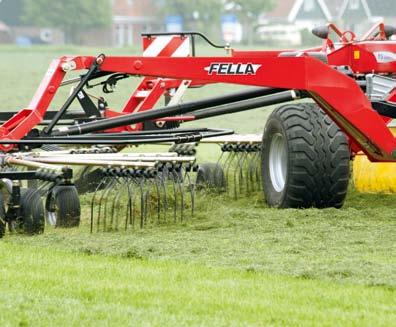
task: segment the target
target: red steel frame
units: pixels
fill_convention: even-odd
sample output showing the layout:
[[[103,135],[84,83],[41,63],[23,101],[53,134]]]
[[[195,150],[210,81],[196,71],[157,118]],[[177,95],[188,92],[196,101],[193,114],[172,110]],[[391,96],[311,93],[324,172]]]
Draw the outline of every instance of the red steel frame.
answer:
[[[201,85],[213,83],[225,83],[302,90],[306,91],[345,132],[351,139],[355,151],[360,150],[364,151],[372,161],[396,161],[396,140],[387,126],[389,120],[378,114],[354,79],[336,70],[332,66],[349,66],[355,74],[366,74],[370,73],[385,74],[396,73],[396,61],[388,63],[378,63],[374,55],[373,51],[388,51],[396,54],[396,42],[383,40],[383,25],[377,25],[381,32],[377,40],[369,39],[355,42],[353,33],[349,33],[350,38],[346,39],[345,32],[341,34],[343,44],[337,48],[327,49],[331,43],[326,40],[322,48],[312,49],[328,52],[328,65],[312,57],[305,51],[294,57],[279,57],[280,51],[232,51],[231,56],[225,57],[106,57],[100,67],[101,71],[123,73],[134,75],[145,76],[142,82],[125,106],[122,113],[106,110],[106,117],[132,112],[152,109],[160,97],[171,88],[177,88],[183,80],[191,80],[193,85]],[[87,70],[97,58],[89,56],[78,56],[76,57],[62,57],[53,61],[28,108],[19,112],[0,127],[0,140],[19,140],[41,121],[63,80],[68,70]],[[214,63],[231,64],[253,64],[258,66],[256,73],[240,74],[221,74],[217,72],[210,73],[206,69]],[[152,96],[141,103],[136,100],[136,93],[145,89],[152,91]],[[129,126],[117,130],[140,130],[141,126]],[[0,145],[2,151],[10,151],[14,145]]]

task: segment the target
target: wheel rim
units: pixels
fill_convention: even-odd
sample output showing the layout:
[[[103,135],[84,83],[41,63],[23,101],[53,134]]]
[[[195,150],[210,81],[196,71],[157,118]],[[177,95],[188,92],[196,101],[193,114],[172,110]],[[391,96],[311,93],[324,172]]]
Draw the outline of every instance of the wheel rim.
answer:
[[[57,217],[56,212],[47,211],[47,223],[52,226],[55,226],[57,221]]]
[[[286,141],[283,135],[279,133],[273,135],[270,146],[269,159],[269,170],[270,174],[271,182],[274,188],[278,192],[282,192],[285,187],[287,172],[287,152]]]

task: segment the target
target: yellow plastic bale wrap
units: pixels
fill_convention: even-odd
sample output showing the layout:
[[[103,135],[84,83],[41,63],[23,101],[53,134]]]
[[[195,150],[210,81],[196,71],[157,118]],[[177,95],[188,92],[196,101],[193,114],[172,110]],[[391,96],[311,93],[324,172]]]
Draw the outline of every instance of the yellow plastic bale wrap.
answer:
[[[357,155],[353,162],[353,178],[356,189],[360,192],[365,193],[396,193],[396,163],[373,163],[369,161],[365,155]],[[392,133],[396,136],[396,127],[391,128]]]
[[[353,162],[353,178],[356,189],[360,192],[367,193],[396,193],[396,163],[373,163],[369,161],[365,155],[357,155]]]

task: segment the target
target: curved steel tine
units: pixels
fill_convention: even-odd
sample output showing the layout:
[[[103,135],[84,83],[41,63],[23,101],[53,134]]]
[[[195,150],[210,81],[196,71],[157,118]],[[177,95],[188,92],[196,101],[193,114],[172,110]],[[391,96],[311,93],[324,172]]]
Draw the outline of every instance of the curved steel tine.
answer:
[[[255,150],[251,155],[251,163],[249,168],[250,180],[252,185],[253,191],[257,191],[256,169],[257,163],[257,153]]]
[[[243,185],[244,177],[243,173],[245,157],[245,152],[238,152],[236,166],[234,171],[235,183],[236,187],[234,188],[235,192],[235,199],[239,198],[238,197],[238,191],[239,189],[239,194],[242,194],[243,190]]]
[[[226,153],[222,151],[220,156],[216,163],[216,169],[219,169],[220,170],[220,167],[224,167],[224,164],[221,162],[225,159],[222,158],[225,157],[224,153]],[[224,186],[225,190],[223,191],[227,191],[228,187],[228,182],[226,177],[224,175],[225,180],[225,184]],[[218,166],[219,168],[217,168]]]
[[[225,155],[224,156],[225,152],[226,151],[221,151],[221,153],[217,161],[218,162],[216,163],[221,165],[223,160],[226,160],[224,159]]]
[[[113,196],[113,200],[111,201],[110,216],[110,231],[114,230],[112,229],[116,230],[116,229],[114,225],[114,215],[116,198],[118,197],[119,191],[119,183],[118,178],[116,178],[116,182],[112,190]],[[107,209],[106,211],[106,217],[107,215]],[[106,205],[107,207],[107,203],[106,201]],[[111,199],[106,199],[109,200]],[[111,198],[111,195],[110,196]]]
[[[132,196],[130,187],[131,181],[130,182],[130,177],[126,177],[125,180],[126,185],[128,193],[127,204],[125,220],[125,232],[128,228],[128,221],[132,226]]]
[[[97,224],[97,231],[98,233],[100,231],[101,221],[102,202],[104,197],[105,190],[108,188],[111,181],[109,177],[106,177],[106,182],[108,183],[104,183],[104,187],[101,191],[100,189],[100,196],[98,206]]]
[[[242,151],[239,156],[238,167],[239,188],[240,195],[241,194],[243,193],[244,179],[245,181],[244,170],[245,162],[247,154],[245,151]]]
[[[149,218],[150,210],[150,201],[151,195],[150,191],[151,189],[149,179],[148,181],[146,177],[142,177],[144,178],[144,184],[145,188],[144,195],[144,204],[145,202],[144,211],[144,222],[146,226]]]
[[[238,198],[238,181],[239,183],[238,174],[238,169],[240,160],[239,155],[239,153],[235,153],[235,159],[233,175],[234,179],[233,181],[234,183],[234,199],[237,200]]]
[[[234,191],[235,189],[235,193],[234,195],[236,200],[241,191],[241,182],[240,174],[241,166],[242,154],[238,152],[236,157],[236,161],[234,169],[235,186]]]
[[[258,189],[259,191],[262,190],[262,174],[261,169],[262,171],[261,162],[261,154],[260,149],[257,153],[256,162],[256,180],[258,185]]]
[[[183,175],[183,170],[184,170],[183,166],[181,166],[181,170],[178,174],[179,182],[179,186],[181,194],[181,221],[185,220],[184,219],[185,200],[185,191]]]
[[[106,215],[107,217],[107,196],[109,192],[112,188],[115,182],[114,177],[110,177],[109,175],[108,180],[109,178],[109,182],[108,184],[103,191],[100,199],[99,208],[98,221],[100,220],[101,216],[101,211],[102,211],[104,211],[103,222],[103,231],[106,231],[106,226],[107,220]],[[105,199],[104,208],[103,210],[102,209],[102,203],[103,199]]]
[[[240,180],[241,178],[240,189],[241,194],[243,191],[243,181],[246,180],[246,194],[248,195],[250,194],[249,185],[249,181],[245,173],[246,171],[247,173],[247,167],[246,167],[248,160],[248,152],[242,152],[241,157]]]
[[[105,217],[104,218],[104,222],[106,225],[106,231],[111,231],[112,227],[112,217],[110,217],[110,222],[108,225],[108,216],[109,218],[108,211],[108,203],[110,199],[111,196],[110,193],[113,192],[115,193],[114,190],[117,185],[117,178],[113,177],[114,182],[112,185],[112,186],[107,193],[105,197],[104,210]]]
[[[182,183],[181,175],[181,171],[178,171],[179,168],[177,168],[174,172],[175,184],[176,182],[180,195],[180,213],[181,215],[180,218],[182,222],[184,219],[184,189]]]
[[[195,186],[193,182],[192,184],[190,173],[190,171],[186,170],[185,169],[185,174],[183,179],[184,181],[188,181],[186,188],[190,191],[191,203],[191,213],[192,217],[194,216],[195,198]]]
[[[115,217],[117,229],[118,231],[120,220],[120,216],[119,214],[121,210],[122,205],[120,205],[120,201],[124,200],[123,199],[123,195],[125,194],[125,189],[127,188],[126,184],[127,185],[126,177],[125,176],[121,176],[123,177],[120,177],[120,186],[117,199],[116,200],[116,209],[115,211],[116,217]]]
[[[247,152],[247,154],[245,162],[245,175],[247,188],[248,196],[252,191],[253,193],[254,189],[251,177],[251,171],[252,159],[253,157],[251,152]]]
[[[140,227],[143,228],[144,226],[144,213],[145,207],[144,195],[143,180],[140,178],[138,178],[137,182],[139,187],[140,193],[140,206],[141,210],[140,215]]]
[[[257,190],[259,189],[258,185],[259,181],[257,179],[257,167],[259,160],[258,161],[259,156],[259,152],[258,151],[254,152],[254,153],[252,161],[253,161],[252,168],[252,181],[254,182],[255,186],[255,190]]]
[[[132,215],[131,220],[133,230],[135,227],[135,221],[136,221],[135,217],[137,210],[138,206],[139,205],[135,204],[136,198],[136,193],[138,193],[133,191],[136,190],[140,189],[139,182],[138,178],[135,175],[131,180],[132,191],[132,195],[131,200],[132,200],[131,205],[132,203],[131,211],[132,209]]]
[[[231,164],[233,160],[233,152],[227,152],[225,156],[224,165],[225,176],[227,181],[227,184],[230,184],[228,183],[229,177],[229,172]]]
[[[125,181],[123,177],[118,177],[120,178],[117,178],[118,185],[119,186],[114,189],[116,195],[114,196],[112,210],[112,215],[111,222],[115,224],[115,230],[118,231],[119,223],[119,216],[117,215],[119,206],[119,201],[123,193],[122,191],[125,184]],[[114,217],[114,213],[115,215],[115,220]]]
[[[94,217],[94,207],[96,196],[101,189],[106,183],[107,177],[106,177],[102,179],[102,180],[98,185],[96,188],[94,193],[91,199],[91,218],[90,227],[91,233],[93,233]],[[99,222],[100,224],[99,218],[100,216],[98,215],[97,227],[97,231],[99,231]],[[99,207],[100,209],[100,206]]]
[[[239,152],[238,154],[238,158],[235,169],[234,173],[236,174],[236,179],[239,181],[235,184],[238,185],[237,189],[238,195],[242,194],[243,184],[243,170],[244,154],[243,152]]]
[[[171,180],[172,180],[173,191],[174,197],[174,222],[178,221],[177,220],[177,194],[176,183],[175,179],[173,175],[174,174],[174,170],[172,167],[172,171],[171,169],[170,173],[172,176]]]
[[[256,154],[257,153],[253,152],[249,154],[248,165],[248,178],[250,183],[251,189],[254,192],[256,190],[255,185],[254,174],[255,164],[255,158]]]
[[[230,180],[230,176],[232,176],[231,172],[232,168],[233,165],[234,167],[234,162],[236,159],[236,152],[231,152],[227,155],[229,156],[225,172],[226,178],[228,185],[232,184]],[[235,185],[235,181],[233,181],[234,183],[234,187]],[[228,188],[230,191],[231,192],[230,188]]]
[[[255,154],[254,159],[254,163],[253,172],[255,183],[257,188],[256,189],[258,192],[261,188],[261,164],[260,160],[261,156],[260,151],[257,151]]]
[[[167,220],[168,202],[167,192],[166,179],[164,172],[161,172],[160,177],[159,175],[158,180],[160,184],[160,188],[162,188],[164,196],[164,202],[163,200],[164,206],[164,219],[165,223]]]
[[[160,222],[161,206],[161,201],[160,184],[159,186],[158,181],[156,177],[157,176],[153,177],[151,181],[155,189],[157,198],[157,218],[158,222]]]
[[[149,175],[148,180],[150,186],[149,189],[150,189],[149,194],[150,197],[149,200],[152,204],[150,205],[154,206],[156,205],[157,218],[157,222],[161,221],[160,220],[161,201],[160,196],[161,198],[160,190],[156,182],[155,176],[151,175],[149,171]],[[151,196],[154,192],[155,196]],[[156,200],[155,198],[156,196]]]

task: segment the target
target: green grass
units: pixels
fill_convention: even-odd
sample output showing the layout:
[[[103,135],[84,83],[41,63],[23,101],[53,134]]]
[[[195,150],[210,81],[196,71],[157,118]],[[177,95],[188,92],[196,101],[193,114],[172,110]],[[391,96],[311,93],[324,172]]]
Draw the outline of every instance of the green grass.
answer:
[[[47,228],[46,233],[35,237],[15,236],[6,238],[3,242],[33,246],[43,248],[48,247],[84,253],[112,256],[138,258],[157,261],[170,260],[186,263],[190,262],[215,267],[221,266],[248,271],[264,272],[313,279],[324,279],[335,282],[347,282],[371,286],[384,286],[396,290],[396,251],[395,238],[396,224],[393,205],[396,196],[381,197],[351,193],[344,209],[279,210],[266,208],[260,195],[231,202],[225,197],[201,195],[197,208],[196,216],[183,223],[152,226],[141,230],[89,234],[88,211],[84,215],[83,227],[67,231]],[[375,203],[375,208],[360,208],[362,202]]]
[[[136,231],[89,234],[88,209],[84,207],[82,228],[69,230],[47,228],[45,234],[33,237],[8,234],[0,243],[0,326],[75,325],[322,325],[386,326],[394,325],[396,306],[396,195],[369,195],[357,194],[352,185],[345,205],[342,209],[277,210],[266,208],[259,193],[236,201],[224,196],[200,194],[196,215],[183,223],[158,225]],[[125,55],[138,53],[136,49],[119,49],[115,50],[43,47],[24,49],[0,46],[0,69],[4,83],[0,87],[1,110],[16,110],[27,105],[52,58],[66,54],[96,54],[101,53]],[[241,132],[261,132],[269,112],[266,108],[199,122],[200,126],[231,128]],[[189,100],[230,92],[240,88],[233,86],[218,85],[193,91],[185,98]],[[108,97],[110,107],[119,109],[137,81],[132,79],[119,86],[119,93]],[[202,160],[215,160],[219,152],[216,146],[203,146],[198,156]],[[56,99],[53,109],[58,108],[63,99]],[[69,93],[66,88],[60,95]]]
[[[327,326],[389,326],[396,320],[394,292],[388,289],[349,285],[336,285],[327,282],[306,280],[231,269],[209,268],[201,265],[183,264],[168,261],[164,262],[84,255],[34,247],[0,244],[1,280],[0,306],[1,310],[0,321],[1,326],[38,326],[42,325],[93,326],[207,326],[279,325],[312,326],[320,325]]]

